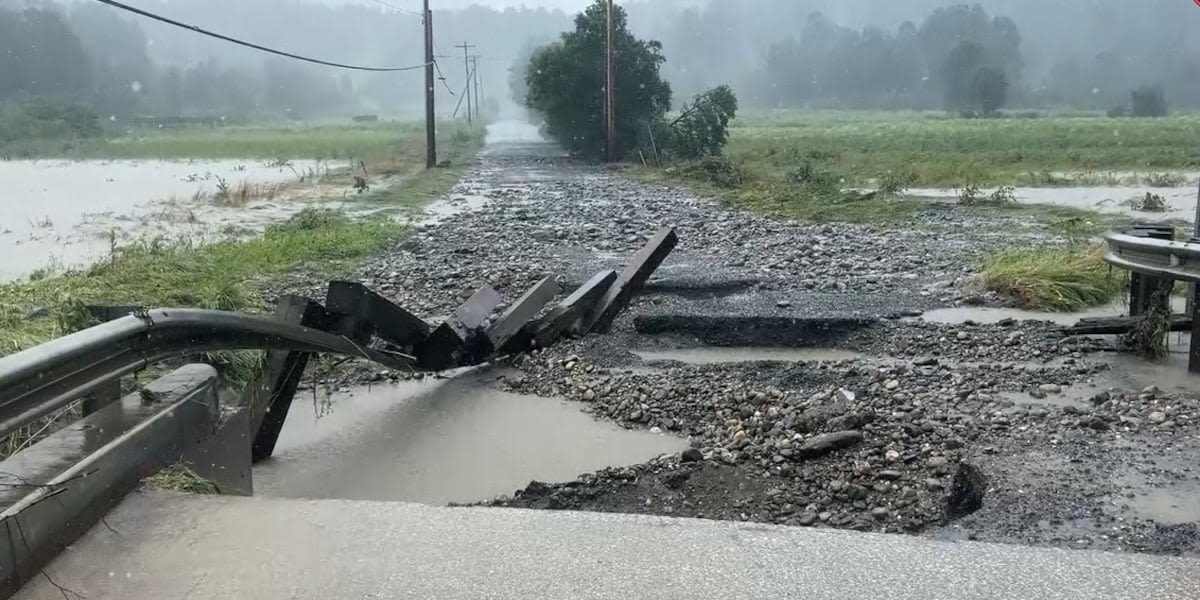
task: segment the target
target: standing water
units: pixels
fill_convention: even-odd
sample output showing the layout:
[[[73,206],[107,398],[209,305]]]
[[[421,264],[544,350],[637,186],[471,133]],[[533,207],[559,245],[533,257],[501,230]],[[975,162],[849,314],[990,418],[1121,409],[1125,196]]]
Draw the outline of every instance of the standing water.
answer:
[[[286,166],[268,166],[261,161],[216,160],[194,161],[153,161],[149,160],[85,161],[24,160],[0,162],[0,179],[5,185],[5,200],[0,203],[0,253],[7,259],[0,264],[0,281],[10,281],[47,266],[78,266],[92,263],[107,256],[115,239],[118,243],[140,238],[204,236],[220,232],[226,225],[254,229],[286,218],[301,207],[288,208],[262,201],[242,206],[219,206],[208,199],[222,183],[235,190],[243,183],[259,186],[297,182],[315,163],[298,161]]]
[[[464,376],[459,379],[360,389],[353,395],[340,394],[333,399],[332,414],[322,417],[303,406],[300,395],[289,416],[272,459],[254,468],[254,493],[265,496],[373,500],[399,500],[438,504],[481,501],[525,487],[530,481],[563,482],[605,467],[638,464],[665,453],[680,452],[688,447],[686,440],[666,435],[623,429],[613,424],[597,421],[580,410],[581,405],[560,400],[507,393],[485,387],[476,377]]]

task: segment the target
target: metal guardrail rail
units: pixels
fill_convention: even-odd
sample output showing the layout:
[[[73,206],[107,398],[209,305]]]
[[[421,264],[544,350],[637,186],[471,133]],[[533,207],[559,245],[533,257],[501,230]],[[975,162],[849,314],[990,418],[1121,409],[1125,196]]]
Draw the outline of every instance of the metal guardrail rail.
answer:
[[[1105,255],[1106,262],[1122,269],[1179,281],[1200,282],[1200,243],[1173,241],[1140,236],[1115,231],[1106,234],[1104,238],[1108,246]]]
[[[1129,313],[1131,318],[1139,319],[1153,308],[1154,303],[1166,304],[1165,308],[1169,311],[1169,295],[1178,281],[1192,283],[1186,315],[1171,315],[1169,330],[1176,331],[1186,328],[1191,331],[1188,366],[1189,373],[1200,373],[1200,321],[1197,317],[1200,311],[1200,247],[1200,238],[1194,237],[1188,241],[1173,240],[1174,227],[1165,223],[1139,223],[1130,229],[1110,232],[1103,236],[1107,244],[1104,260],[1112,266],[1130,271]],[[1102,328],[1102,323],[1080,323],[1084,327]]]
[[[220,350],[265,349],[331,353],[365,358],[393,368],[412,368],[411,357],[371,349],[344,337],[270,318],[229,312],[193,309],[154,309],[95,326],[0,359],[0,437],[80,398],[113,378],[129,374],[166,359]]]

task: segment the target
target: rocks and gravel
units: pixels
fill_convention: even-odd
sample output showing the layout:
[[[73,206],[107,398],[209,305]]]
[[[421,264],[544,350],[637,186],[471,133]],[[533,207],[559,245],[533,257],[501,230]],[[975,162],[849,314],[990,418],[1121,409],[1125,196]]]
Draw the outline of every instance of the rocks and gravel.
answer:
[[[563,483],[534,483],[490,505],[647,513],[931,535],[1057,546],[1199,554],[1200,534],[1195,523],[1178,522],[1181,511],[1143,500],[1166,488],[1196,498],[1200,402],[1195,395],[1121,386],[1110,371],[1109,341],[1068,337],[1046,322],[934,324],[915,318],[925,309],[981,301],[963,287],[982,254],[1029,240],[1008,235],[1013,217],[930,215],[913,228],[788,223],[730,209],[677,188],[639,183],[623,175],[573,163],[537,144],[491,148],[449,198],[470,210],[448,212],[363,268],[363,282],[430,320],[438,320],[484,282],[512,300],[547,273],[556,273],[566,293],[601,268],[616,268],[660,226],[675,226],[680,244],[609,334],[573,340],[511,359],[511,372],[494,383],[507,391],[572,400],[599,419],[688,439],[691,449],[638,465],[619,465]],[[858,351],[855,360],[697,364],[643,361],[631,350],[685,348],[700,344],[749,345],[757,343]]]

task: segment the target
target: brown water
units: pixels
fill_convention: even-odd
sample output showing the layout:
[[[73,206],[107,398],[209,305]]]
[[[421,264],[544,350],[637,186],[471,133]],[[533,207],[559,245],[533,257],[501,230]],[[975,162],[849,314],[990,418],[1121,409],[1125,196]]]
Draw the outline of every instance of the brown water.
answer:
[[[360,389],[334,397],[332,412],[322,418],[298,396],[281,436],[273,459],[254,467],[255,493],[266,496],[412,501],[435,504],[481,501],[518,490],[533,480],[560,482],[574,480],[578,475],[607,467],[639,464],[662,454],[679,452],[687,448],[687,440],[665,435],[622,429],[613,424],[597,421],[580,410],[582,405],[559,400],[505,393],[483,386],[477,377],[469,375],[457,379]]]
[[[646,361],[675,361],[693,364],[711,364],[767,361],[780,362],[826,362],[848,360],[863,358],[861,354],[845,350],[814,348],[731,347],[697,347],[693,348],[661,350],[634,350],[633,353]]]
[[[260,161],[218,160],[166,161],[144,160],[99,161],[32,160],[28,161],[0,161],[0,181],[5,182],[4,200],[0,202],[0,254],[6,258],[0,265],[0,282],[16,279],[45,266],[77,266],[91,263],[108,255],[114,240],[119,244],[142,238],[185,238],[199,242],[235,228],[240,231],[254,231],[287,218],[306,206],[300,201],[316,199],[309,192],[316,186],[299,184],[300,174],[320,170],[316,163],[298,161],[287,167],[268,166]],[[196,196],[214,192],[222,179],[233,189],[242,183],[272,185],[289,183],[289,189],[270,200],[254,201],[242,207],[223,207]]]
[[[1131,185],[1107,186],[1052,187],[1015,187],[1014,197],[1017,202],[1027,204],[1045,204],[1078,208],[1131,216],[1142,219],[1178,219],[1190,221],[1194,218],[1197,198],[1197,191],[1194,184],[1164,188],[1156,188],[1144,185]],[[1136,211],[1130,206],[1129,201],[1136,197],[1144,197],[1147,192],[1161,196],[1167,205],[1166,210],[1161,212]],[[909,190],[908,195],[944,201],[957,201],[957,190],[926,188]],[[1112,174],[1129,182],[1141,178],[1136,174]],[[983,193],[991,193],[993,189],[986,189]],[[1189,177],[1194,181],[1194,175],[1189,173]]]

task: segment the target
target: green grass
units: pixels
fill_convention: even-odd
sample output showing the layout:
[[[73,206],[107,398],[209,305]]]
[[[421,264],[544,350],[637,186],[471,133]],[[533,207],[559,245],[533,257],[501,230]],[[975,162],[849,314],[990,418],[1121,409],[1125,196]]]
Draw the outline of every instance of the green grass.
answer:
[[[1112,270],[1102,259],[1102,247],[1095,244],[1074,244],[1064,248],[1011,250],[990,256],[981,267],[980,283],[983,288],[1015,299],[1022,308],[1033,310],[1069,312],[1110,303],[1127,288],[1127,277],[1121,272]]]
[[[1200,116],[1180,116],[1163,119],[1113,119],[1105,117],[1050,117],[1035,119],[965,119],[933,118],[915,113],[869,113],[854,115],[797,112],[770,116],[752,115],[735,121],[727,153],[733,161],[750,166],[760,178],[780,177],[805,161],[817,160],[848,176],[849,184],[862,184],[889,172],[911,174],[917,186],[958,186],[964,183],[1062,185],[1103,183],[1120,177],[1112,172],[1136,171],[1151,179],[1179,170],[1200,168],[1200,149],[1194,141],[1200,136]],[[1061,172],[1085,174],[1069,178],[1056,175]]]
[[[0,153],[16,156],[109,159],[249,159],[274,160],[304,159],[338,161],[399,154],[423,157],[424,139],[424,124],[415,122],[381,122],[372,124],[281,127],[254,127],[190,128],[166,130],[136,129],[114,137],[67,142],[53,141],[15,145],[0,149]],[[461,128],[458,124],[443,123],[438,128],[452,132]]]

